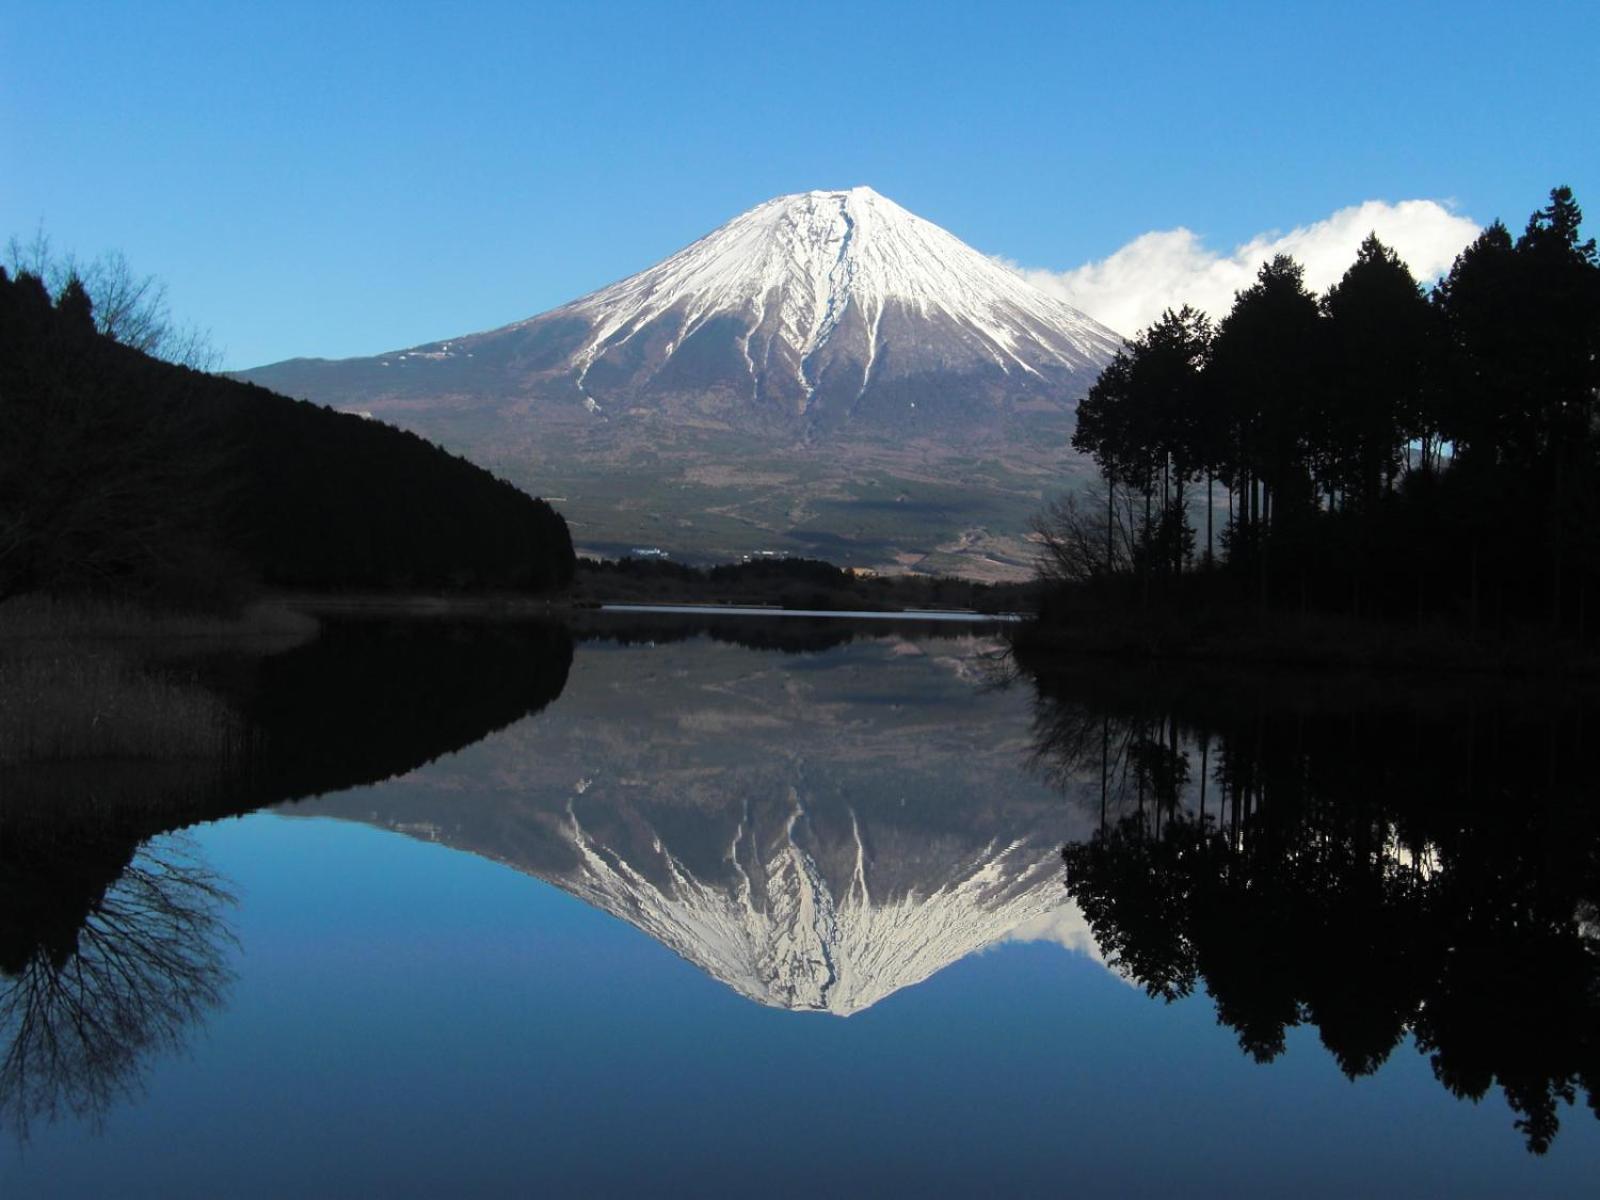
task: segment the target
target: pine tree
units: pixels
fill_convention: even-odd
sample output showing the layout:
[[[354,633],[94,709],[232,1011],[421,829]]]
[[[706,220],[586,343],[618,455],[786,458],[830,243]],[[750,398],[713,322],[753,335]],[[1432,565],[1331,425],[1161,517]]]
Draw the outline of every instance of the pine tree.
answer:
[[[81,279],[74,274],[61,290],[56,300],[56,308],[85,332],[91,332],[95,329],[93,306],[91,298]]]
[[[1329,335],[1331,385],[1318,427],[1321,462],[1318,469],[1325,488],[1343,506],[1370,515],[1412,462],[1410,444],[1419,441],[1418,466],[1429,467],[1434,451],[1424,412],[1425,383],[1432,340],[1433,313],[1408,267],[1373,234],[1362,242],[1356,261],[1321,301]]]

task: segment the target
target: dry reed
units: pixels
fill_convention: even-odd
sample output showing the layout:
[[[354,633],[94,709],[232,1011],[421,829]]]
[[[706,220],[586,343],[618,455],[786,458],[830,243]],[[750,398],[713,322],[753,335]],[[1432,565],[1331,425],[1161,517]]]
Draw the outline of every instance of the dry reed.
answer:
[[[183,643],[295,643],[311,637],[318,627],[315,619],[277,604],[254,604],[236,615],[154,610],[123,600],[96,598],[61,598],[35,594],[15,597],[0,603],[0,651],[9,655],[28,655],[41,645],[48,646],[61,641],[134,642],[146,647],[181,648]]]
[[[0,657],[0,764],[79,760],[225,760],[243,751],[243,730],[239,719],[220,699],[200,686],[162,677],[111,651],[58,641],[27,655]]]

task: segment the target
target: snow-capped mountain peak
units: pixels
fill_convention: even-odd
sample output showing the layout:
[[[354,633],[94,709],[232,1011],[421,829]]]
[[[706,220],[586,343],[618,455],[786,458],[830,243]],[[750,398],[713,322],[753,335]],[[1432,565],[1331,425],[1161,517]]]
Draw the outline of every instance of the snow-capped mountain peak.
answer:
[[[1009,269],[867,187],[779,196],[748,211],[657,265],[555,311],[592,321],[588,335],[572,357],[585,395],[591,366],[640,339],[654,339],[662,362],[717,319],[731,323],[755,395],[770,376],[786,375],[809,402],[827,368],[849,360],[857,398],[866,392],[885,348],[927,344],[927,328],[907,336],[908,323],[938,326],[946,344],[939,352],[946,366],[968,360],[990,363],[1002,373],[1078,372],[1096,365],[1117,342],[1110,331],[1031,285]]]

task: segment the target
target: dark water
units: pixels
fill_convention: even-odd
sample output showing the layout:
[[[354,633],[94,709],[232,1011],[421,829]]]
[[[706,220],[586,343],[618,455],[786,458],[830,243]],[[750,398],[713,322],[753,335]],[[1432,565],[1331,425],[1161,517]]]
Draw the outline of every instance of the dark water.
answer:
[[[981,633],[765,622],[605,624],[584,628],[352,624],[282,656],[206,664],[205,674],[258,731],[251,760],[198,776],[50,773],[8,779],[0,844],[1,1195],[832,1194],[1591,1195],[1600,1161],[1597,1083],[1600,857],[1583,698],[1496,689],[1016,670]]]

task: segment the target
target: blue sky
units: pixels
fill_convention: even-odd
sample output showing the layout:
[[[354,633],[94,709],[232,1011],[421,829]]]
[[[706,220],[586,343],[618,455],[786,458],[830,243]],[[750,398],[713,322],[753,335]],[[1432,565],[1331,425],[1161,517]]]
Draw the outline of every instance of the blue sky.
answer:
[[[1320,221],[1363,201],[1439,200],[1481,223],[1498,215],[1517,227],[1559,181],[1600,215],[1600,162],[1593,126],[1600,99],[1600,4],[1315,4],[422,4],[8,3],[0,30],[0,237],[44,225],[58,246],[89,254],[113,247],[167,280],[175,311],[210,328],[236,368],[298,354],[367,354],[527,317],[647,265],[764,198],[792,191],[866,183],[987,252],[1052,273],[1106,258],[1144,234],[1183,227],[1207,254]]]

